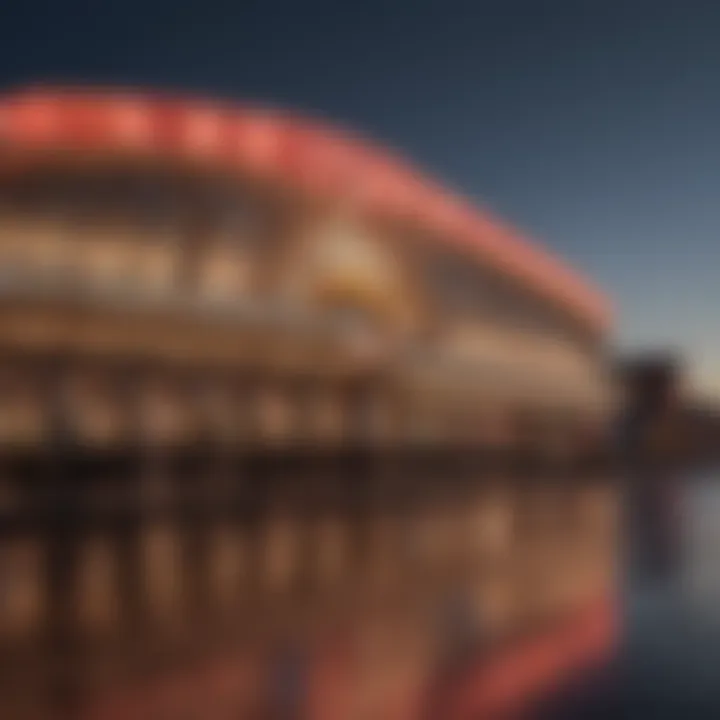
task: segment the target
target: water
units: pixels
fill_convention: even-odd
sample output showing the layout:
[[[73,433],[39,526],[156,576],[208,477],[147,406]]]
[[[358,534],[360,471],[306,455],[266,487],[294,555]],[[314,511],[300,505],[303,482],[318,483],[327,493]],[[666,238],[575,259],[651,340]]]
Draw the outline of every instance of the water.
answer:
[[[612,664],[581,688],[575,688],[544,714],[553,720],[583,720],[595,718],[630,719],[651,718],[666,719],[720,718],[720,471],[703,476],[664,480],[660,492],[670,491],[675,494],[673,523],[676,555],[663,572],[650,572],[645,561],[649,534],[642,532],[638,513],[629,508],[628,516],[629,540],[626,546],[625,575],[621,591],[624,622],[624,631],[619,650]]]

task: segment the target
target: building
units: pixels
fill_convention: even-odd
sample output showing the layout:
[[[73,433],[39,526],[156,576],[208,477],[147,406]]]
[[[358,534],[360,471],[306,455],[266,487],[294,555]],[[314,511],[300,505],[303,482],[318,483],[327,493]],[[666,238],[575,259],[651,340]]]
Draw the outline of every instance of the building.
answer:
[[[56,713],[164,717],[198,702],[197,715],[247,712],[255,700],[238,679],[257,676],[293,637],[332,648],[330,628],[363,628],[349,646],[376,659],[353,672],[358,702],[379,682],[373,718],[391,711],[377,672],[357,691],[357,678],[400,647],[393,668],[403,668],[407,701],[427,675],[433,644],[426,629],[453,593],[470,599],[469,619],[495,642],[607,596],[612,577],[613,491],[604,483],[566,483],[552,491],[446,482],[375,469],[357,481],[333,464],[314,474],[268,466],[266,459],[357,457],[389,450],[501,452],[563,462],[603,451],[612,392],[604,351],[609,315],[605,299],[569,269],[519,237],[510,227],[447,193],[399,158],[347,133],[284,113],[128,92],[39,89],[12,94],[0,100],[0,433],[3,505],[13,531],[4,536],[3,652],[17,659],[2,679],[8,709],[50,696]],[[487,528],[509,515],[512,551],[499,574],[483,569]],[[554,513],[564,513],[571,536],[552,535]],[[585,511],[605,517],[596,524],[580,522]],[[468,537],[477,539],[479,557],[468,553]],[[548,588],[542,599],[527,588]]]
[[[720,410],[715,402],[694,392],[689,381],[684,364],[678,354],[655,352],[628,359],[621,363],[619,385],[623,390],[623,408],[628,420],[628,433],[626,440],[648,460],[657,459],[663,464],[672,459],[685,466],[716,461],[717,440],[720,436]]]
[[[620,365],[619,372],[624,386],[626,406],[634,412],[656,412],[669,407],[681,397],[684,380],[684,367],[677,354],[669,352],[657,352],[643,354],[623,360]]]

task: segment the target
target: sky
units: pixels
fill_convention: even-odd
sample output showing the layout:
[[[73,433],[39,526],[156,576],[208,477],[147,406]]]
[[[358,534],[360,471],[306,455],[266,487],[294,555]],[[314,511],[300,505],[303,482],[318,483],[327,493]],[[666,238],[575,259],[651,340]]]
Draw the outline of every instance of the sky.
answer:
[[[594,279],[612,298],[616,311],[614,340],[622,350],[675,346],[686,354],[701,387],[720,395],[720,337],[713,318],[720,303],[720,132],[720,4],[714,0],[348,0],[244,0],[85,0],[6,0],[0,7],[0,88],[40,81],[82,82],[183,89],[203,95],[256,100],[313,113],[361,131],[407,155],[434,176],[493,209]]]

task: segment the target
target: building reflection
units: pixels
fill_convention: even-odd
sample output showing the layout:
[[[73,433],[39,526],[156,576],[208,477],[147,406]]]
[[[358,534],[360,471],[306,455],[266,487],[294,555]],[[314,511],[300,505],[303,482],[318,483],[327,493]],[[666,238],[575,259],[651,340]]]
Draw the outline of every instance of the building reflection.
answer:
[[[679,358],[666,354],[654,354],[627,361],[623,369],[625,386],[625,411],[624,440],[627,464],[628,510],[627,527],[632,536],[628,543],[634,550],[637,572],[656,579],[670,580],[678,570],[682,532],[679,497],[679,479],[688,466],[704,459],[707,452],[707,423],[699,423],[695,407],[688,401],[682,364]]]
[[[226,467],[225,481],[215,474],[220,458],[210,456],[175,466],[153,464],[153,495],[137,481],[144,475],[123,464],[94,466],[90,457],[71,458],[74,482],[61,497],[51,495],[37,462],[14,467],[14,477],[23,490],[22,511],[4,518],[3,701],[7,713],[31,711],[27,704],[48,703],[60,716],[106,717],[116,706],[137,712],[172,713],[173,704],[218,708],[213,717],[244,717],[252,704],[322,705],[331,691],[348,707],[346,718],[364,711],[374,717],[398,717],[389,709],[431,691],[443,696],[479,661],[612,595],[616,578],[617,488],[603,477],[506,477],[475,473],[414,472],[388,463],[346,474],[333,467],[304,469]]]

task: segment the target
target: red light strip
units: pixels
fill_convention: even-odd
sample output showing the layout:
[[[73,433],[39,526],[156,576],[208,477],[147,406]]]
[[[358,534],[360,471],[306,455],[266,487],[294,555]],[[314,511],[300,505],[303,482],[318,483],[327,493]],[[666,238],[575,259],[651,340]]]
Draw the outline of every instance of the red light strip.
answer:
[[[602,599],[563,627],[541,638],[509,651],[505,655],[479,667],[465,682],[448,709],[448,720],[461,720],[497,717],[526,707],[543,695],[556,690],[576,673],[584,669],[599,665],[611,655],[617,640],[617,612],[614,599]]]
[[[206,104],[155,99],[131,93],[57,92],[30,91],[6,98],[0,105],[0,142],[20,151],[86,150],[134,152],[152,156],[171,156],[225,166],[291,183],[315,193],[341,200],[353,196],[368,212],[389,215],[400,220],[412,220],[518,278],[559,303],[593,327],[604,328],[610,320],[608,301],[556,259],[534,247],[484,213],[478,213],[406,167],[366,144],[310,123],[255,109],[242,111]]]

